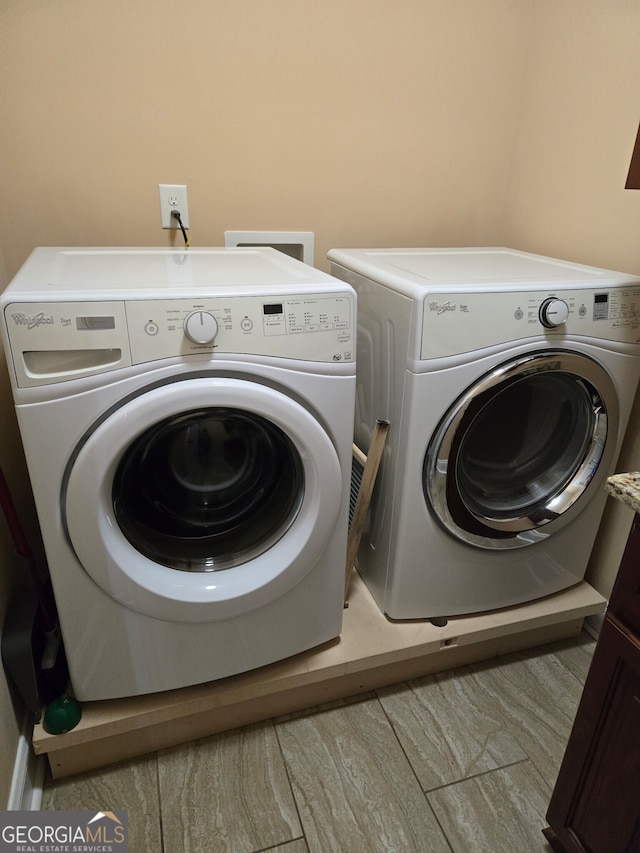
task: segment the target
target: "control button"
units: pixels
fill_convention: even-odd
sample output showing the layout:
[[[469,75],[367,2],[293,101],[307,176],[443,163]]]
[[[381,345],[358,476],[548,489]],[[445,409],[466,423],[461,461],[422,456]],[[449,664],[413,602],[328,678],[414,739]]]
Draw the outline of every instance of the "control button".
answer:
[[[568,317],[569,311],[568,305],[564,300],[553,297],[551,297],[543,301],[539,311],[539,317],[540,321],[545,328],[554,328],[565,323]]]
[[[158,325],[154,321],[150,321],[146,323],[144,329],[147,335],[153,336],[157,335],[159,331]]]
[[[337,362],[342,360],[342,355],[339,353],[335,353],[333,356],[333,361]]]
[[[208,345],[212,343],[216,336],[218,331],[218,323],[214,316],[209,312],[200,310],[190,313],[186,318],[183,326],[186,337],[194,343],[200,345]]]
[[[587,309],[585,305],[581,305],[578,311],[579,316],[584,318],[587,314]]]
[[[240,322],[240,326],[243,331],[251,331],[253,328],[253,323],[251,319],[245,316]]]
[[[519,308],[514,312],[514,316],[516,320],[520,320],[524,318],[524,313],[521,308]]]

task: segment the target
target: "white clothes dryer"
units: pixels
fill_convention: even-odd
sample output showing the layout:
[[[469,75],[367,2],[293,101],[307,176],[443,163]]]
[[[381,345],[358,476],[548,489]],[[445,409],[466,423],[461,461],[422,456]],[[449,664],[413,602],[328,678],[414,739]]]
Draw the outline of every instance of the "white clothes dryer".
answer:
[[[149,693],[217,679],[280,660],[337,637],[341,633],[355,389],[355,294],[350,286],[272,249],[36,249],[2,295],[2,328],[18,418],[56,600],[74,693],[82,701]]]
[[[543,597],[578,583],[584,576],[606,499],[604,481],[614,470],[640,376],[640,278],[501,248],[331,250],[331,273],[353,285],[358,295],[358,342],[355,441],[366,453],[375,419],[387,419],[390,426],[366,530],[358,556],[358,568],[381,609],[392,619],[436,618],[487,611]]]

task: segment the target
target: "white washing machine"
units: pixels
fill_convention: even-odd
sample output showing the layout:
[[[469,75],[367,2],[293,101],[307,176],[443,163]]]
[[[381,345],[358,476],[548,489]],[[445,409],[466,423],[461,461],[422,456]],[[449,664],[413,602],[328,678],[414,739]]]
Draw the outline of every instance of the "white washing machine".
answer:
[[[436,618],[486,611],[540,598],[582,581],[605,503],[604,480],[613,472],[640,376],[640,278],[501,248],[331,250],[332,274],[352,284],[358,295],[358,336],[355,441],[366,452],[376,418],[390,420],[387,443],[358,560],[358,568],[381,609],[392,619]]]
[[[341,632],[355,386],[355,294],[350,286],[271,249],[36,249],[1,297],[2,329],[20,427],[60,619],[73,688],[80,701],[144,694],[212,680],[278,661],[336,637]]]

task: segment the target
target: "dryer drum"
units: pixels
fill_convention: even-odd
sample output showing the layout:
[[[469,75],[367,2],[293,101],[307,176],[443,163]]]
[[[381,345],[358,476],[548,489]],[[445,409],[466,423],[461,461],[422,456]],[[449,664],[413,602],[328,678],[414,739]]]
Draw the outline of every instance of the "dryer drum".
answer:
[[[165,420],[142,433],[123,455],[114,477],[113,503],[117,521],[125,536],[135,548],[150,559],[172,568],[196,571],[210,571],[230,567],[267,548],[283,535],[298,514],[304,492],[303,464],[294,445],[281,429],[258,414],[220,407],[188,412]]]
[[[584,384],[565,374],[539,374],[513,382],[482,406],[464,433],[457,452],[457,483],[463,502],[474,516],[486,519],[511,519],[545,505],[550,496],[560,493],[584,461],[593,433],[596,416],[591,395]]]
[[[607,373],[592,358],[569,352],[540,352],[510,361],[483,377],[458,399],[441,421],[429,445],[423,465],[423,489],[427,503],[437,520],[454,536],[470,544],[490,548],[516,548],[535,543],[566,523],[586,502],[580,500],[600,468],[605,449],[614,445],[617,432],[617,407],[613,385]]]

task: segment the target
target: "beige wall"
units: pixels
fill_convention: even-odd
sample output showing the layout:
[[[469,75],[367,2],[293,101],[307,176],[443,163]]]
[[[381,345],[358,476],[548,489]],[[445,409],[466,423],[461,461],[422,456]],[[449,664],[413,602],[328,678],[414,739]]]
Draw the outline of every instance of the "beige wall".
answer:
[[[11,276],[36,245],[169,245],[173,236],[160,230],[157,183],[187,183],[193,244],[222,245],[224,229],[314,230],[317,265],[326,269],[325,252],[332,246],[383,245],[507,245],[640,272],[640,194],[622,190],[639,116],[635,89],[640,75],[640,8],[635,0],[398,0],[191,0],[186,5],[170,0],[3,1],[0,5],[0,199],[0,239]],[[0,365],[0,464],[10,464],[15,488],[26,490],[4,366]],[[605,589],[612,572],[604,567],[601,584]]]
[[[535,0],[526,75],[522,89],[520,122],[508,182],[508,198],[501,230],[504,239],[523,248],[640,274],[640,192],[624,189],[640,115],[637,86],[640,75],[640,4],[635,0],[588,0],[578,3],[568,0]]]
[[[223,245],[225,229],[314,230],[317,262],[322,266],[330,246],[375,243],[483,243],[497,239],[496,214],[505,190],[505,169],[516,128],[531,4],[517,0],[348,0],[194,0],[182,5],[172,0],[57,2],[4,0],[0,9],[3,48],[0,54],[3,107],[2,160],[11,165],[2,179],[12,206],[0,205],[0,228],[10,275],[36,244],[168,244],[168,235],[159,228],[158,183],[185,182],[188,186],[192,241],[199,245]]]

